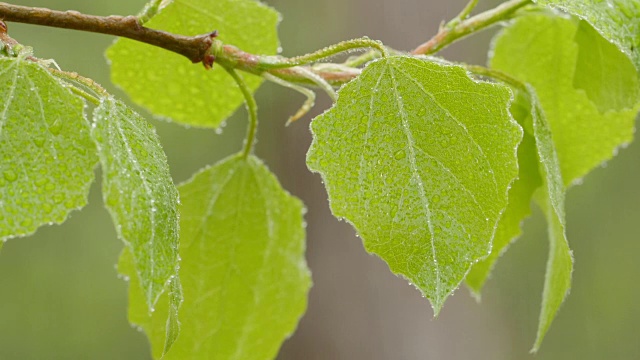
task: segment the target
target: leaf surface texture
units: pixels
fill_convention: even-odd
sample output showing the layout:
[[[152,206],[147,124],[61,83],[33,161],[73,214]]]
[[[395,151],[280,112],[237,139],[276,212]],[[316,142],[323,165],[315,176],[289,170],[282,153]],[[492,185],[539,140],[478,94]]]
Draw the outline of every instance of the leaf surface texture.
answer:
[[[84,116],[84,102],[40,65],[21,57],[14,58],[0,57],[0,118],[0,240],[32,234],[39,227],[45,224],[64,222],[71,211],[86,205],[90,185],[94,179],[93,169],[96,162],[95,148],[89,135],[90,127]]]
[[[130,250],[148,308],[153,309],[158,298],[167,287],[170,279],[177,276],[179,223],[178,222],[178,193],[170,175],[166,156],[163,151],[153,127],[138,114],[131,110],[122,102],[109,97],[102,99],[94,114],[94,125],[91,133],[97,145],[103,172],[103,195],[105,204],[111,215],[119,236]]]

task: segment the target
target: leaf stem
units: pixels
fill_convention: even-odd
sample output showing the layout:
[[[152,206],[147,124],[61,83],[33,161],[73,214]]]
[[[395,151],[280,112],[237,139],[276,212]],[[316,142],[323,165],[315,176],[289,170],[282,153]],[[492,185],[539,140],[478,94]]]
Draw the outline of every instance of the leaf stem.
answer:
[[[470,0],[460,13],[453,19],[445,25],[445,27],[452,28],[456,26],[462,21],[466,19],[477,5],[477,4],[479,0]]]
[[[415,55],[426,55],[435,53],[441,50],[456,41],[478,31],[501,21],[511,18],[516,11],[521,8],[532,3],[532,0],[509,0],[492,9],[479,14],[451,26],[443,26],[436,35],[426,42],[420,45],[411,52]],[[460,13],[463,14],[473,1]]]
[[[160,9],[162,4],[163,0],[153,0],[145,5],[144,9],[138,14],[138,18],[141,24],[143,24],[150,20],[153,16],[155,16]]]
[[[79,88],[71,85],[69,87],[72,92],[80,96],[86,100],[97,106],[100,104],[100,100],[94,96]]]
[[[303,116],[314,106],[315,102],[315,92],[307,88],[290,83],[268,73],[265,73],[264,76],[267,80],[271,81],[277,84],[294,90],[302,94],[306,97],[305,101],[298,111],[292,116],[288,120],[285,125],[286,127]]]
[[[254,147],[257,129],[258,118],[257,115],[257,105],[251,90],[247,85],[241,75],[236,72],[235,69],[224,67],[224,68],[234,80],[240,89],[245,99],[245,102],[249,116],[249,121],[247,133],[242,153],[242,157],[246,159],[251,153]]]
[[[309,64],[340,53],[354,49],[373,48],[377,50],[383,57],[387,57],[389,53],[386,47],[379,41],[373,40],[366,37],[344,41],[334,44],[309,54],[290,58],[286,58],[279,56],[265,56],[261,57],[257,67],[264,70],[287,68]]]
[[[56,69],[52,68],[47,68],[53,75],[62,79],[78,83],[82,85],[96,93],[100,97],[106,97],[110,94],[100,85],[93,80],[82,76],[75,72],[69,72]]]
[[[512,87],[525,92],[528,92],[527,86],[522,82],[503,72],[493,69],[477,65],[466,65],[465,68],[472,73],[480,76],[489,77],[502,82]]]

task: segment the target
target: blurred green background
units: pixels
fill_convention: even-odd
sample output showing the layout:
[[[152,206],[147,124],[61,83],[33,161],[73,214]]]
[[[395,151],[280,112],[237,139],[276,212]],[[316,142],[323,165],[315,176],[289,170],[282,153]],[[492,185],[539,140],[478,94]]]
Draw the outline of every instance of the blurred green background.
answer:
[[[267,83],[257,93],[261,121],[257,152],[278,176],[284,186],[308,205],[308,261],[315,278],[307,312],[294,336],[285,343],[278,359],[534,359],[528,353],[535,336],[547,249],[545,224],[538,211],[525,223],[525,234],[500,261],[480,303],[476,303],[463,286],[448,302],[436,320],[428,303],[412,286],[391,274],[380,259],[366,254],[350,226],[331,217],[321,179],[305,170],[305,154],[310,142],[308,119],[330,106],[323,94],[312,114],[286,129],[283,124],[304,99],[289,91]],[[112,226],[96,182],[90,197],[90,205],[73,215],[63,226],[42,227],[34,237],[9,240],[0,253],[0,359],[150,359],[146,336],[130,327],[126,320],[127,284],[118,278],[114,266],[122,246]],[[567,195],[568,235],[576,260],[572,290],[536,359],[640,359],[640,289],[633,284],[640,271],[638,224],[640,217],[640,164],[640,145],[633,144],[605,167],[597,169]],[[285,55],[297,55],[345,39],[367,35],[398,49],[409,50],[435,33],[441,20],[452,18],[466,1],[408,0],[324,0],[320,1],[272,0],[267,2],[282,12],[283,20],[279,28]],[[61,67],[95,79],[117,95],[125,96],[111,85],[103,52],[114,39],[108,36],[9,23],[10,34],[24,44],[33,46],[38,57],[55,59]],[[183,182],[195,171],[238,150],[244,133],[245,114],[243,109],[230,120],[222,136],[213,131],[193,130],[153,119],[167,152],[175,182]],[[135,14],[143,7],[145,0],[84,1],[80,0],[21,0],[14,4],[76,10],[97,15]],[[492,31],[484,32],[443,52],[448,59],[484,64]],[[479,9],[491,7],[498,1],[482,0]]]

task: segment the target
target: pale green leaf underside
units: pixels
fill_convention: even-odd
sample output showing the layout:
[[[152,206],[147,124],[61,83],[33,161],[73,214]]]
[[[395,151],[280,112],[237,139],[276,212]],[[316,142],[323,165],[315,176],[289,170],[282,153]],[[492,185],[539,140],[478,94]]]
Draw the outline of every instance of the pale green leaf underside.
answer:
[[[126,91],[133,101],[157,115],[170,118],[179,123],[201,127],[217,127],[243,103],[244,99],[233,80],[222,68],[214,65],[213,69],[207,70],[200,64],[193,64],[183,56],[152,46],[126,39],[120,39],[107,50],[107,56],[111,62],[112,81]],[[276,29],[280,14],[255,0],[173,0],[144,26],[184,35],[200,35],[218,29],[220,40],[255,54],[275,54],[279,43]],[[261,78],[248,74],[245,79],[249,87],[254,90],[261,84]]]
[[[634,111],[627,108],[637,107],[638,82],[632,62],[614,46],[604,39],[587,22],[544,16],[520,19],[498,36],[492,62],[492,66],[516,76],[537,86],[545,95],[545,109],[562,135],[554,134],[555,141],[562,143],[562,149],[564,154],[565,182],[575,181],[580,173],[584,175],[594,166],[611,157],[616,147],[632,140]],[[520,151],[520,176],[511,189],[509,196],[509,206],[500,222],[495,238],[491,255],[473,267],[466,280],[471,289],[478,295],[500,253],[506,250],[506,246],[520,234],[519,222],[528,214],[529,202],[534,187],[527,187],[528,193],[524,194],[522,184],[535,176],[530,171],[528,175],[522,172],[528,165],[523,160],[522,147]],[[528,128],[532,128],[530,101],[526,99],[512,104],[512,112],[518,120],[527,118]],[[593,140],[583,143],[582,135]],[[522,103],[526,108],[517,109],[517,103]],[[526,137],[521,146],[526,145]]]
[[[310,274],[304,258],[305,240],[302,203],[282,189],[276,179],[258,159],[252,156],[246,159],[234,156],[196,174],[192,179],[179,187],[181,199],[181,261],[180,275],[185,299],[180,311],[181,333],[165,359],[274,359],[284,339],[293,333],[299,319],[306,309],[308,291],[311,285]],[[160,307],[167,302],[164,295],[159,304],[160,311],[153,314],[152,318],[134,322],[142,324],[150,338],[155,354],[161,353],[164,335],[163,311]]]
[[[541,14],[519,17],[513,24],[502,32],[494,43],[493,56],[491,60],[491,67],[505,72],[525,83],[533,85],[552,131],[556,150],[559,158],[561,171],[565,185],[577,181],[592,169],[613,156],[619,146],[629,143],[632,139],[634,130],[634,122],[638,107],[637,102],[634,109],[619,109],[602,112],[598,109],[605,105],[602,101],[599,106],[594,103],[584,88],[596,89],[600,87],[607,89],[626,86],[623,79],[637,78],[635,72],[623,63],[617,64],[607,63],[622,72],[614,76],[604,77],[578,64],[591,61],[595,64],[602,63],[596,58],[600,55],[592,50],[602,47],[596,43],[584,49],[580,48],[581,31],[588,31],[588,27],[581,26],[578,20]],[[576,89],[574,81],[582,77],[582,89]],[[610,102],[607,107],[611,109],[615,102]],[[584,86],[591,80],[592,85]],[[595,97],[603,101],[603,97]],[[610,70],[603,74],[614,72]]]
[[[170,175],[167,160],[152,126],[121,102],[110,97],[102,99],[100,105],[94,110],[94,124],[91,134],[97,144],[103,175],[103,195],[105,204],[111,215],[119,236],[131,251],[148,307],[152,309],[160,295],[165,289],[170,279],[176,275],[178,264],[178,193]]]
[[[388,263],[391,270],[406,277],[427,297],[438,312],[447,296],[458,286],[473,263],[488,254],[497,221],[507,204],[507,189],[517,174],[516,149],[523,132],[509,114],[510,91],[504,86],[470,80],[463,68],[407,57],[392,57],[371,63],[359,77],[341,89],[337,103],[331,110],[312,121],[314,140],[308,154],[307,162],[310,169],[321,173],[326,186],[334,215],[346,219],[355,226],[367,250],[378,255]]]
[[[62,223],[72,210],[81,208],[86,204],[90,185],[94,178],[93,169],[96,162],[95,148],[89,136],[89,126],[84,116],[84,103],[41,66],[23,58],[4,58],[0,59],[0,145],[0,240],[32,234],[41,225],[51,223]]]
[[[547,219],[549,239],[549,256],[546,269],[545,280],[542,298],[542,304],[536,340],[532,351],[537,351],[571,286],[571,277],[573,266],[573,257],[567,241],[565,229],[565,214],[564,205],[565,191],[560,170],[559,162],[552,138],[551,131],[533,88],[529,85],[529,91],[532,107],[533,126],[540,164],[540,171],[544,180],[544,184],[538,200]]]
[[[520,18],[498,36],[494,44],[491,66],[503,71],[531,85],[527,85],[533,133],[535,140],[540,174],[543,181],[543,186],[537,197],[547,219],[549,230],[549,252],[537,336],[532,351],[537,351],[570,288],[573,261],[566,237],[564,205],[565,186],[586,173],[594,166],[611,156],[614,148],[620,145],[620,139],[630,139],[634,123],[612,111],[602,115],[584,90],[576,90],[573,86],[574,76],[587,75],[576,72],[579,46],[576,40],[577,32],[590,30],[580,26],[577,20],[537,14]],[[595,136],[601,143],[583,144]],[[584,139],[578,139],[573,132],[583,135]],[[593,82],[610,80],[599,78]]]
[[[480,298],[481,291],[500,255],[507,250],[508,245],[522,234],[521,223],[531,212],[531,202],[534,191],[542,185],[542,181],[538,168],[539,164],[536,147],[536,142],[532,134],[526,131],[518,148],[518,157],[519,173],[517,178],[509,190],[508,205],[499,222],[496,230],[490,255],[486,258],[473,265],[465,280],[467,285],[476,297]],[[519,90],[515,100],[511,105],[511,112],[513,116],[524,129],[533,129],[532,116],[528,97]]]
[[[575,36],[575,41],[578,47],[578,53],[573,82],[575,88],[584,90],[590,99],[602,114],[610,110],[620,110],[632,108],[640,101],[640,86],[633,63],[614,45],[602,38],[600,34],[586,22],[581,21]]]
[[[640,69],[640,2],[637,0],[533,0],[538,4],[555,7],[577,16],[587,21],[595,28],[609,41],[613,43],[631,58],[637,68]]]

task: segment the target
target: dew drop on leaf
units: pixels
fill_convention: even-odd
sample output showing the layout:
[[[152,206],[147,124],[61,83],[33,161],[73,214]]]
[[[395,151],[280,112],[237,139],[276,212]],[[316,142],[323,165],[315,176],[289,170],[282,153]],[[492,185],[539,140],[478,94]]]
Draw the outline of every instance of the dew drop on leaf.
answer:
[[[16,180],[17,180],[18,176],[17,175],[13,170],[5,170],[3,174],[5,179],[8,181],[12,182]]]

